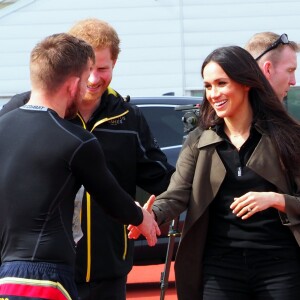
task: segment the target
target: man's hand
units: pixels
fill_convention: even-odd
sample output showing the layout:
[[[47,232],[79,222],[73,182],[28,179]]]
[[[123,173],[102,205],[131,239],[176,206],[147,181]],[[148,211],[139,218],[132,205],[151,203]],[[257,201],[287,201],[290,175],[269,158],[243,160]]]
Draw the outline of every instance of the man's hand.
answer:
[[[159,236],[161,233],[159,228],[155,220],[154,219],[154,215],[152,211],[152,207],[155,200],[155,196],[151,195],[147,202],[145,204],[143,208],[142,207],[144,218],[142,223],[138,226],[129,225],[128,228],[129,231],[128,236],[131,239],[136,239],[141,235],[139,234],[143,234],[147,240],[149,246],[153,246],[156,244],[157,240],[157,235]]]

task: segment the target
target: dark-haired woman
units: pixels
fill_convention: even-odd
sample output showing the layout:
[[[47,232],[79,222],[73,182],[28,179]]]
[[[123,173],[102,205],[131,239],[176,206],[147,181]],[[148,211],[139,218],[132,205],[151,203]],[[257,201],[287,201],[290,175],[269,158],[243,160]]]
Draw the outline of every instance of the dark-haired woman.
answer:
[[[184,145],[168,190],[156,199],[152,209],[159,224],[171,220],[187,209],[187,215],[180,245],[177,254],[175,266],[177,293],[180,300],[295,300],[300,298],[300,130],[299,124],[288,115],[255,61],[247,51],[237,46],[217,48],[204,61],[201,72],[205,89],[204,100],[201,110],[201,123],[197,129],[190,133]]]

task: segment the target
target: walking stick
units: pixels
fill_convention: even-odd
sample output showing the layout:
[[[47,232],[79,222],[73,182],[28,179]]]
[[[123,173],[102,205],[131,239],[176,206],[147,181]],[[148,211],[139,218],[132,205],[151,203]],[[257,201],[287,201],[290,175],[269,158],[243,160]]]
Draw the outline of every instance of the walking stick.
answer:
[[[168,234],[169,238],[169,240],[166,257],[165,263],[164,270],[161,274],[161,281],[160,279],[161,285],[161,289],[160,300],[164,300],[165,296],[165,292],[168,287],[168,282],[171,264],[174,250],[175,238],[180,236],[182,234],[178,231],[179,219],[179,215],[176,219],[172,220],[171,224],[170,225]]]

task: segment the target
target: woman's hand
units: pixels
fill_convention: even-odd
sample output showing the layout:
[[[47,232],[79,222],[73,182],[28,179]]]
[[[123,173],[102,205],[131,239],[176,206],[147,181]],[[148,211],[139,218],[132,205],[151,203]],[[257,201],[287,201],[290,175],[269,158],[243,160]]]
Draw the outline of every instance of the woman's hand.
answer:
[[[131,225],[130,225],[127,227],[129,231],[128,236],[131,239],[137,239],[140,235],[142,233],[139,227]],[[150,213],[153,219],[154,220],[155,220],[154,215],[154,214],[152,211],[152,207],[154,202],[156,198],[154,195],[151,195],[148,200],[144,205],[143,208],[146,212]],[[157,235],[158,237],[161,233],[159,228],[156,223],[157,222],[154,221],[156,225],[155,228],[156,237]],[[149,245],[150,245],[148,238],[147,240]],[[135,203],[139,206],[140,206],[139,203]]]
[[[240,197],[234,198],[234,202],[232,203],[230,207],[233,213],[234,214],[244,220],[247,219],[256,213],[267,209],[271,207],[278,209],[280,211],[285,212],[285,200],[283,195],[273,192],[248,192]]]

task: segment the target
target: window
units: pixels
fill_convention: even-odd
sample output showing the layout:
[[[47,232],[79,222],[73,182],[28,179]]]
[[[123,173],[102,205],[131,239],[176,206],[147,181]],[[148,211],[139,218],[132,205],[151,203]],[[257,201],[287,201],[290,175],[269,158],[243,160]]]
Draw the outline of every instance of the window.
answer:
[[[156,138],[160,147],[168,147],[172,146],[181,145],[183,140],[183,125],[182,121],[183,113],[182,111],[175,111],[175,106],[147,106],[139,105],[150,127],[153,134]]]
[[[191,90],[190,93],[191,96],[199,97],[203,97],[204,91],[205,90]]]

